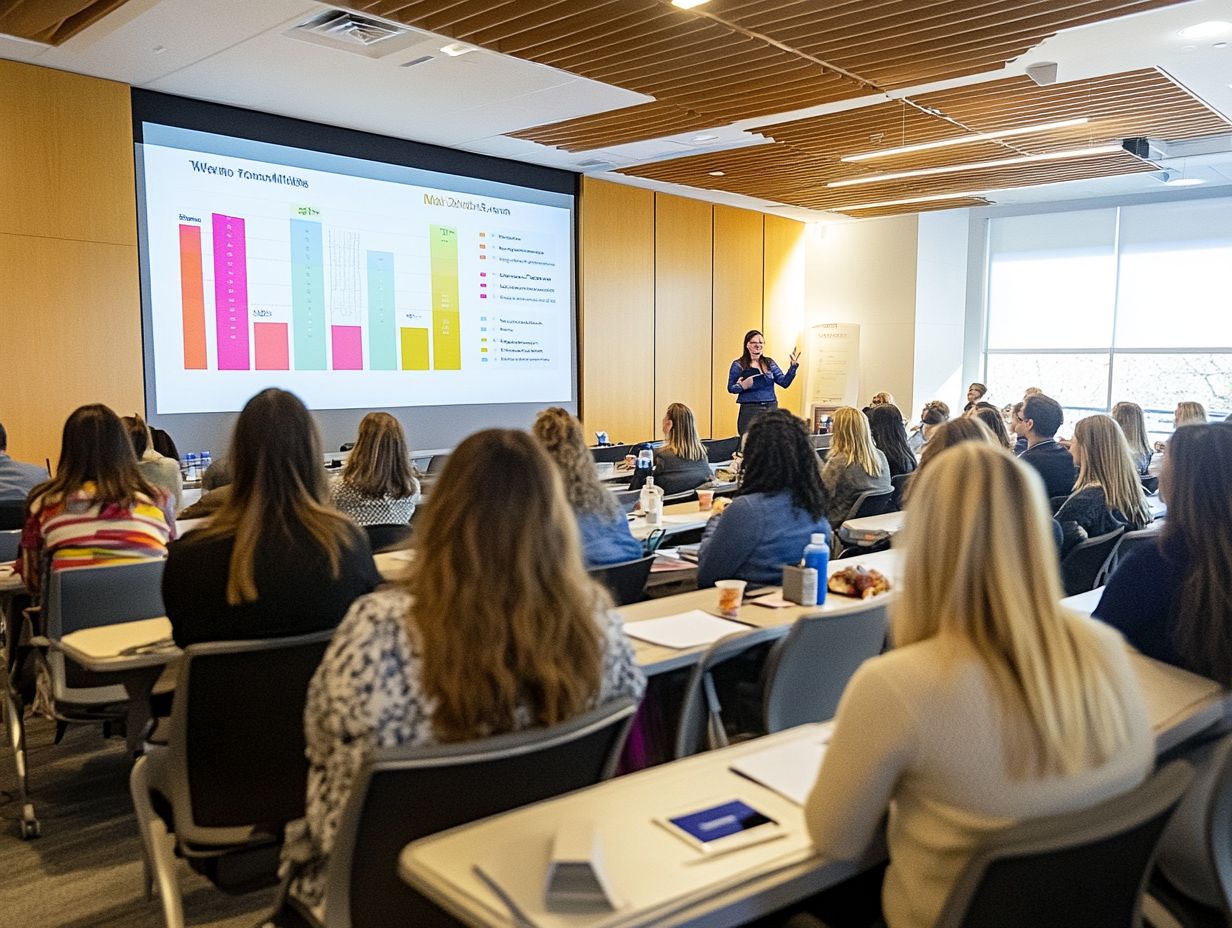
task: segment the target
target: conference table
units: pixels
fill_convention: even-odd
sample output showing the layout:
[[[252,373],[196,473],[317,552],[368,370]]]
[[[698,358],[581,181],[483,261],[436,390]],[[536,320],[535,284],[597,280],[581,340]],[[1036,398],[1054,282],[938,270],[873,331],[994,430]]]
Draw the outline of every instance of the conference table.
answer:
[[[650,525],[643,513],[630,517],[630,531],[635,539],[643,541],[659,528],[663,530],[665,537],[704,528],[714,514],[713,510],[701,510],[699,502],[695,501],[670,504],[663,507],[660,525]]]

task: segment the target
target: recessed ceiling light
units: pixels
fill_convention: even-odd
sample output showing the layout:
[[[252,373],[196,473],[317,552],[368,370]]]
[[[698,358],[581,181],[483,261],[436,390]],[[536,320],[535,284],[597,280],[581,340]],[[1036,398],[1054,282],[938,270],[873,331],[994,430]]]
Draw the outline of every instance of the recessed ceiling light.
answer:
[[[970,143],[1067,128],[1085,124],[1089,121],[1086,116],[1072,119],[1018,128],[966,135],[960,137],[873,151],[842,157],[843,162],[857,162],[879,158]]]
[[[707,3],[710,0],[672,0],[672,4],[682,9],[690,9]]]
[[[872,175],[828,183],[827,188],[838,188],[915,177],[945,174],[987,168],[993,168],[1042,161],[1059,160],[1116,153],[1122,151],[1121,145],[1105,145],[1100,146],[1052,152],[985,161],[951,165]]]
[[[725,176],[726,171],[718,170],[708,172],[709,176],[713,176],[718,177]]]
[[[691,142],[698,143],[712,141],[718,139],[718,134],[702,134],[693,137]]]
[[[458,57],[478,50],[476,47],[467,45],[459,42],[455,42],[441,48],[441,52],[451,57]]]
[[[1179,30],[1179,36],[1188,40],[1199,40],[1217,37],[1232,32],[1232,23],[1225,21],[1207,21]]]
[[[1214,49],[1223,49],[1228,47],[1228,42],[1221,41],[1219,42],[1213,43],[1211,47]]]
[[[920,203],[974,198],[980,195],[974,192],[963,192],[961,193],[950,193],[919,196],[850,206],[840,206],[832,207],[835,211],[845,212],[881,208],[902,205],[910,205]]]

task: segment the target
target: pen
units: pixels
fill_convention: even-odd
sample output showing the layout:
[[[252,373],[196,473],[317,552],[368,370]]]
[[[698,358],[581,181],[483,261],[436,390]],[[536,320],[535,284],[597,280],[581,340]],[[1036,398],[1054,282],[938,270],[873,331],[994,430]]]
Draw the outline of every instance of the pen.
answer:
[[[507,908],[519,928],[536,928],[535,923],[528,918],[524,912],[500,885],[477,864],[471,866],[474,873],[488,889],[494,893],[497,897]]]

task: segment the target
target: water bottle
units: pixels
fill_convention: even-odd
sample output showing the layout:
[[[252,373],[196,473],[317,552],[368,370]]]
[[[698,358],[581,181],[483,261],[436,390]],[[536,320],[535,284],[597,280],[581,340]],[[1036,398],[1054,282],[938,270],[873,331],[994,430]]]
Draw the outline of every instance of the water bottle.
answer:
[[[658,526],[661,522],[663,502],[663,490],[655,485],[653,476],[649,476],[641,490],[639,500],[641,509],[645,514],[647,525]]]
[[[207,451],[200,452],[200,469],[202,478],[211,465],[211,452]]]
[[[653,452],[648,448],[643,448],[638,452],[636,464],[637,473],[648,475],[653,472]]]
[[[198,453],[190,452],[186,456],[186,469],[185,480],[190,481],[195,481],[199,479]]]
[[[802,563],[802,567],[815,569],[817,573],[817,604],[824,603],[827,589],[828,565],[830,554],[826,533],[813,533],[810,538],[810,542],[804,549]]]

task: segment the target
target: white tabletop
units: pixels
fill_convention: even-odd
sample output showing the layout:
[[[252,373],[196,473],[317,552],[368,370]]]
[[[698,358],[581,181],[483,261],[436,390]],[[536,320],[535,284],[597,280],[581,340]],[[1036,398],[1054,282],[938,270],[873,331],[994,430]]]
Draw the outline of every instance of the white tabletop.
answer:
[[[1157,519],[1166,518],[1167,506],[1160,498],[1157,493],[1146,497],[1147,504],[1154,518]]]
[[[894,512],[848,520],[841,524],[846,533],[855,533],[884,534],[892,536],[901,531],[905,518],[906,513],[900,510]]]
[[[108,625],[76,631],[64,636],[58,643],[59,649],[86,669],[97,672],[117,672],[166,664],[178,657],[182,652],[172,644],[144,653],[128,653],[134,648],[170,640],[172,633],[171,623],[165,616]]]
[[[15,571],[15,562],[5,562],[0,564],[0,593],[16,592],[24,589],[24,584],[21,577]]]
[[[638,515],[630,520],[630,530],[636,540],[644,540],[657,528],[662,528],[666,536],[704,528],[713,514],[713,510],[701,510],[698,501],[666,505],[663,509],[661,526],[650,526],[643,515]]]
[[[380,553],[374,555],[373,559],[381,576],[388,581],[396,581],[402,578],[414,557],[412,549],[399,549]]]

